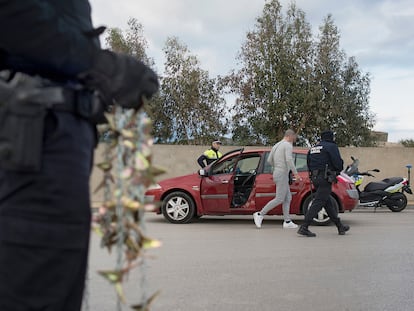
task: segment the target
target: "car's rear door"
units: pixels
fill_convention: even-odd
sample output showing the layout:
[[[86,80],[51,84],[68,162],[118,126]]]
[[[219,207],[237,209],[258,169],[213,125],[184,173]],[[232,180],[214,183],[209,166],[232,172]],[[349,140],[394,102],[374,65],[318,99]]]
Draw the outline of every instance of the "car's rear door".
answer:
[[[267,158],[270,152],[265,152],[263,160],[263,164],[260,173],[256,178],[256,210],[262,209],[266,204],[268,202],[274,198],[276,193],[276,187],[273,178],[271,165],[267,162]],[[296,180],[290,185],[290,189],[292,196],[291,209],[291,213],[299,213],[301,199],[301,195],[304,190],[304,186],[308,183],[306,160],[306,154],[295,153],[293,154],[296,167],[303,180],[301,181]],[[269,213],[271,214],[282,214],[282,207],[281,205]]]
[[[302,179],[303,180],[296,180],[290,185],[290,189],[292,196],[291,206],[290,211],[293,214],[301,214],[300,208],[301,210],[301,203],[304,197],[304,194],[310,191],[309,179],[309,175],[307,165],[307,154],[299,153],[293,153],[296,168],[298,172]]]
[[[267,162],[267,158],[270,152],[263,153],[262,164],[259,173],[256,178],[256,184],[255,193],[256,197],[255,199],[256,203],[255,206],[256,210],[261,210],[265,205],[268,202],[275,197],[276,189],[275,182],[274,184],[272,173],[272,169],[271,165]]]

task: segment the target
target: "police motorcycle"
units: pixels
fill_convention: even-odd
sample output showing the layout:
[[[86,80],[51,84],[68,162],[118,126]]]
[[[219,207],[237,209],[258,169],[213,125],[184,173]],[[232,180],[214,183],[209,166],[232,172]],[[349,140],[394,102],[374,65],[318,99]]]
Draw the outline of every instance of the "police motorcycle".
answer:
[[[358,168],[359,164],[359,160],[351,157],[353,163],[347,166],[344,172],[354,180],[356,188],[359,194],[359,206],[372,207],[376,208],[378,207],[385,206],[394,212],[399,212],[405,209],[407,205],[407,198],[405,193],[412,194],[412,191],[410,187],[410,175],[411,165],[407,165],[408,173],[408,178],[402,177],[394,177],[386,178],[381,181],[371,182],[366,185],[363,191],[359,190],[364,178],[364,176],[375,177],[371,172],[380,172],[380,169],[374,169],[363,172],[360,172]]]

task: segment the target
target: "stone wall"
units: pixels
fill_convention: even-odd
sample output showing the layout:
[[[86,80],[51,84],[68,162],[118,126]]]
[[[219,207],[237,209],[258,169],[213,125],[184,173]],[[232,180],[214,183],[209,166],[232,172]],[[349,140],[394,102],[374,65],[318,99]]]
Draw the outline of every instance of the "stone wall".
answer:
[[[414,164],[414,148],[394,147],[379,147],[375,148],[339,148],[346,167],[346,165],[352,162],[350,156],[360,159],[360,171],[376,168],[380,169],[381,173],[375,173],[376,178],[365,177],[365,183],[370,181],[379,180],[387,177],[400,176],[407,176],[407,170],[405,166],[408,164]],[[210,146],[180,145],[154,145],[153,150],[153,163],[166,169],[167,173],[158,178],[161,179],[178,176],[195,172],[199,169],[196,159]],[[95,168],[92,175],[91,182],[91,187],[92,191],[96,188],[102,178],[101,171]],[[100,147],[96,150],[95,159],[95,163],[102,161],[102,148]],[[92,201],[97,202],[102,200],[102,190],[92,196]],[[242,147],[230,146],[222,146],[221,150],[223,154],[231,150]],[[414,201],[414,196],[408,195],[409,201]],[[254,149],[258,147],[244,147],[247,149]]]

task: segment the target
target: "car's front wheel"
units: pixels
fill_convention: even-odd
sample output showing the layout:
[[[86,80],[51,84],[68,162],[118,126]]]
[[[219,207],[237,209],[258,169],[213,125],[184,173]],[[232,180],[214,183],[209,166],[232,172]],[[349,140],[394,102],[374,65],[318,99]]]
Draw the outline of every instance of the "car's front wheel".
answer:
[[[322,208],[318,213],[316,217],[314,218],[313,219],[313,224],[322,226],[330,224],[331,220],[328,214],[325,209],[326,208]],[[311,195],[307,197],[303,203],[302,210],[305,216],[312,203],[315,195]],[[338,214],[339,208],[338,203],[335,199],[334,197],[330,196],[330,197],[333,207],[336,211]]]
[[[168,194],[164,199],[162,205],[162,212],[165,219],[172,223],[181,224],[190,222],[193,218],[196,213],[195,203],[191,197],[187,193],[178,191]]]

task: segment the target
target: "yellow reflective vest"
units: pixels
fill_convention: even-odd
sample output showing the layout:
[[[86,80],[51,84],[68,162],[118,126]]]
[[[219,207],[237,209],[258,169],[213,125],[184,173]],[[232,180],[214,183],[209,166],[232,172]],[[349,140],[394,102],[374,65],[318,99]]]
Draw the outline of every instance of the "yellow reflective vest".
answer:
[[[222,153],[220,151],[216,151],[211,148],[207,150],[197,159],[197,161],[201,167],[205,167],[207,163],[207,165],[208,165],[221,157],[222,157]],[[205,160],[206,164],[204,162]]]

